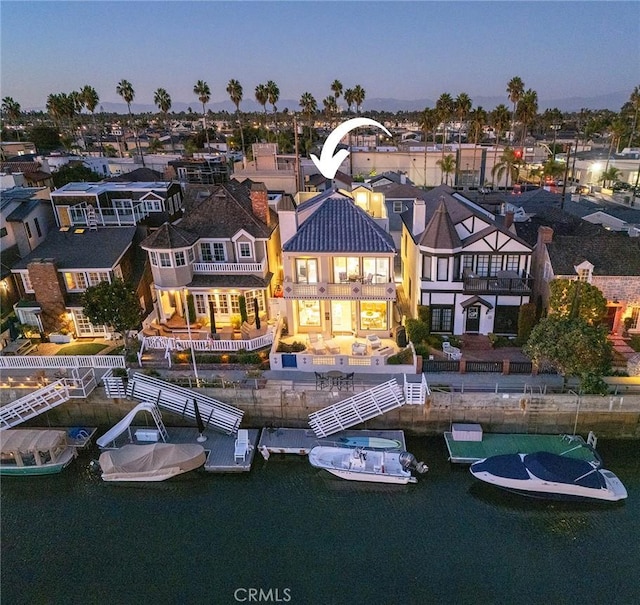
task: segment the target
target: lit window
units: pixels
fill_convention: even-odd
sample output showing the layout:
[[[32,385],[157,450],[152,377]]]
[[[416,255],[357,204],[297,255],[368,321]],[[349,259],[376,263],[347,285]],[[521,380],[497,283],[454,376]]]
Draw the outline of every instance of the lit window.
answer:
[[[195,309],[197,315],[206,315],[207,311],[206,296],[202,294],[194,294]]]
[[[87,287],[87,281],[85,273],[75,272],[65,272],[64,277],[67,291],[72,291],[85,290]]]
[[[314,300],[312,301],[300,301],[298,306],[299,318],[299,325],[305,327],[318,327],[321,325],[320,316],[320,300]]]
[[[296,283],[318,283],[317,264],[317,259],[296,259]]]

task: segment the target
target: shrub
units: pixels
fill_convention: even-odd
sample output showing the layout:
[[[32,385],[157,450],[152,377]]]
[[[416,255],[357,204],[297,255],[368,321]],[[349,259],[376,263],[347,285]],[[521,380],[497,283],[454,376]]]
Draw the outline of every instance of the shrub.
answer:
[[[406,330],[408,339],[415,344],[421,343],[426,341],[430,334],[429,329],[429,325],[418,319],[410,318],[406,320]]]
[[[305,350],[306,348],[305,344],[298,341],[296,341],[290,344],[285,343],[281,343],[278,345],[277,352],[288,353],[300,352]]]
[[[403,350],[393,355],[388,358],[387,363],[391,365],[396,365],[409,364],[413,363],[413,355],[411,349],[408,347]]]
[[[628,341],[628,345],[635,350],[635,351],[640,352],[640,335],[635,335],[631,336],[630,340]]]
[[[584,394],[599,394],[604,395],[609,392],[609,387],[600,376],[593,374],[587,374],[581,377],[581,389]]]
[[[247,322],[248,320],[247,310],[246,297],[243,295],[238,295],[238,302],[239,306],[241,323]]]
[[[535,303],[525,303],[520,307],[518,315],[518,331],[517,344],[523,344],[528,340],[532,330],[535,325],[537,320],[536,307]]]
[[[128,373],[126,369],[124,368],[115,368],[112,373],[113,376],[116,377],[124,378],[128,377]]]
[[[419,343],[415,345],[414,346],[417,355],[421,355],[423,359],[428,359],[428,358],[431,353],[431,351],[427,343]]]
[[[430,327],[430,307],[422,305],[418,305],[418,319],[426,324]]]

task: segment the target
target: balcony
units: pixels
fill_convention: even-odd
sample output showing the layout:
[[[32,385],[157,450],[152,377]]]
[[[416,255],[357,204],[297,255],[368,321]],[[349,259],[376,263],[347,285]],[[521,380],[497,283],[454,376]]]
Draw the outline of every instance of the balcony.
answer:
[[[199,274],[258,274],[264,277],[267,267],[266,262],[263,258],[262,262],[254,263],[207,262],[193,263],[193,269],[194,273]]]
[[[85,206],[77,206],[69,208],[69,213],[71,221],[74,226],[90,226],[93,221],[99,226],[135,226],[149,215],[149,211],[145,207],[144,203],[138,203],[127,208],[96,208],[91,211]]]
[[[300,300],[308,299],[315,300],[320,299],[343,300],[383,300],[396,301],[396,286],[395,282],[383,283],[365,283],[359,282],[335,283],[321,282],[309,284],[302,284],[285,281],[283,285],[284,298]]]
[[[533,280],[529,274],[524,273],[520,277],[516,271],[500,271],[494,276],[478,276],[471,273],[465,275],[463,279],[463,291],[466,293],[474,293],[515,294],[530,294]]]

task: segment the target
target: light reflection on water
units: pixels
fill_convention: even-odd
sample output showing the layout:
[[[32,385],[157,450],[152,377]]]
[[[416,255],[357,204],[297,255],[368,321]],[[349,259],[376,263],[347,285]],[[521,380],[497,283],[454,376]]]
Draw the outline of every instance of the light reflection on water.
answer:
[[[2,603],[13,605],[44,603],[147,603],[214,604],[236,603],[233,591],[240,587],[290,588],[291,603],[309,604],[528,603],[640,603],[638,528],[640,524],[640,466],[638,442],[611,442],[598,444],[607,467],[617,473],[630,492],[627,502],[610,505],[535,501],[496,490],[473,479],[467,468],[449,465],[442,439],[408,439],[408,449],[431,467],[413,486],[372,485],[342,481],[311,467],[303,457],[275,455],[266,463],[258,455],[251,474],[191,476],[177,482],[128,487],[105,484],[87,469],[90,456],[78,458],[65,473],[52,477],[2,479]]]

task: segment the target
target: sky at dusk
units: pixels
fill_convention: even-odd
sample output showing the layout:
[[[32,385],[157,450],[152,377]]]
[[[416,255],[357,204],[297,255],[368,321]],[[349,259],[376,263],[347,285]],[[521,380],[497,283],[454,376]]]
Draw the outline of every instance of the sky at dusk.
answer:
[[[1,43],[1,96],[12,96],[25,110],[44,107],[49,93],[77,90],[88,83],[96,89],[102,102],[122,102],[115,89],[121,78],[131,81],[135,91],[135,103],[152,104],[155,89],[165,87],[173,100],[199,106],[192,89],[199,78],[209,82],[212,102],[228,100],[226,84],[233,77],[243,84],[245,99],[252,98],[255,86],[270,79],[278,83],[281,99],[296,99],[309,90],[321,105],[336,77],[346,88],[361,84],[368,98],[435,99],[442,93],[466,92],[471,96],[505,96],[506,83],[516,74],[544,100],[578,96],[593,96],[634,89],[640,82],[640,2],[451,1],[257,2],[176,1],[146,2],[68,1],[0,1]]]

